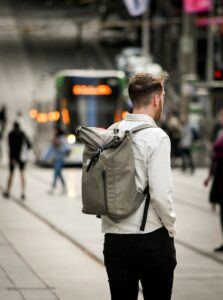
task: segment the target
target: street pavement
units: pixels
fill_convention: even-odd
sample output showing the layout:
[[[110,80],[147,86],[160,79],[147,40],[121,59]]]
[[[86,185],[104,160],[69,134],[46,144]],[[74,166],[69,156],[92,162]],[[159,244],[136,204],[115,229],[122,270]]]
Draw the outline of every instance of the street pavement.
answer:
[[[28,299],[49,300],[54,299],[71,300],[82,300],[93,299],[102,300],[109,299],[109,292],[106,274],[103,264],[102,248],[103,244],[103,236],[100,232],[100,220],[93,216],[81,214],[81,169],[66,169],[65,174],[68,186],[68,195],[62,194],[59,187],[55,194],[50,196],[47,192],[50,187],[52,169],[41,169],[31,166],[27,169],[27,198],[24,203],[19,199],[20,193],[18,176],[16,176],[12,193],[12,200],[0,199],[0,300]],[[176,243],[178,264],[176,269],[173,296],[173,300],[221,300],[223,296],[223,255],[214,253],[213,248],[221,244],[221,235],[218,214],[211,211],[208,202],[208,190],[203,187],[202,183],[208,171],[200,168],[194,175],[183,174],[178,170],[173,170],[174,191],[175,189],[174,204],[177,215],[177,232]],[[5,186],[7,170],[3,165],[0,172],[1,186]],[[138,299],[142,299],[141,293]]]

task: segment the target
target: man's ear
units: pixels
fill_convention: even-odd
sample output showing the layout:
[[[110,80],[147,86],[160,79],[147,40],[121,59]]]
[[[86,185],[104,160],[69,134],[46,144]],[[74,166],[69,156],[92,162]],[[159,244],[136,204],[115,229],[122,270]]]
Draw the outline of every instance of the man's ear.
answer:
[[[157,94],[153,96],[153,103],[155,107],[159,106],[159,96]]]

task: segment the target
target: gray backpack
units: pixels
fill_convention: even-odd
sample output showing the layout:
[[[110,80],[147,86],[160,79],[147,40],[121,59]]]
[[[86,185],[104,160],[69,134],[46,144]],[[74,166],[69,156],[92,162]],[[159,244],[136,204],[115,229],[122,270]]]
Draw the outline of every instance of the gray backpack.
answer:
[[[144,124],[127,131],[119,131],[117,123],[107,129],[79,126],[76,130],[77,137],[85,144],[83,156],[82,185],[82,198],[83,206],[82,213],[91,214],[98,216],[105,215],[115,221],[118,221],[128,217],[137,210],[140,205],[146,198],[144,212],[140,230],[144,230],[146,221],[150,196],[149,198],[148,185],[143,193],[138,192],[135,181],[135,168],[132,141],[133,135],[137,132],[144,129],[154,127],[148,124]]]

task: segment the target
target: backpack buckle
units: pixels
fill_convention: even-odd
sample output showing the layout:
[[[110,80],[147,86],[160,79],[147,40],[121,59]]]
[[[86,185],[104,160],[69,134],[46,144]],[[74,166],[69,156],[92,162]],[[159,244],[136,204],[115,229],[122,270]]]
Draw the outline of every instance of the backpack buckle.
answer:
[[[126,130],[125,132],[125,136],[130,136],[131,131],[130,130]]]

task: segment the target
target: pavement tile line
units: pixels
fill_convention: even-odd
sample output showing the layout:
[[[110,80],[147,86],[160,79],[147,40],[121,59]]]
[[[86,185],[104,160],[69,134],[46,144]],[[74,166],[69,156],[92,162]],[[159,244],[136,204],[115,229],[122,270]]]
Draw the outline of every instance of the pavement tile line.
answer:
[[[79,249],[89,257],[99,264],[104,266],[103,260],[102,260],[97,256],[90,251],[84,246],[80,243],[67,234],[62,230],[56,226],[44,217],[32,209],[27,205],[20,200],[13,196],[11,196],[11,199],[17,204],[21,207],[23,208],[35,217],[40,220],[49,227],[55,231],[61,236],[67,239],[68,240]]]
[[[12,199],[14,203],[20,206],[24,209],[28,211],[29,211],[33,209],[27,206],[29,206],[29,202],[20,202],[22,201],[15,197],[14,198],[16,199]],[[180,281],[178,282],[184,282],[186,278],[188,281],[188,279],[192,280],[193,283],[195,279],[195,286],[197,283],[196,278],[201,278],[200,274],[199,276],[193,276],[188,275],[180,277],[179,276]],[[32,173],[34,181],[36,180],[37,181],[45,182],[45,185],[47,185],[47,180],[44,180],[44,178],[42,176],[40,181],[39,178],[38,174],[33,174],[33,171]],[[187,249],[187,246],[191,252],[192,253],[196,253],[196,247],[195,250],[191,248],[190,242],[189,245],[182,241],[179,241],[183,243],[182,245],[184,249]],[[200,258],[202,257],[209,258],[209,262],[212,261],[217,261],[214,259],[210,260],[210,258],[209,256],[207,257],[206,253],[199,253]],[[38,213],[37,214],[34,208],[34,212],[32,211],[30,213],[35,215],[38,219],[39,218]],[[206,277],[208,282],[213,276],[205,276],[205,279]],[[54,231],[55,229],[55,225],[51,224],[53,226],[50,226]],[[217,262],[219,266],[222,266],[222,262],[221,261],[219,265],[219,261]],[[203,300],[208,298],[200,298],[194,298],[197,299],[201,299]],[[46,224],[49,226],[49,222],[47,218],[47,222]],[[219,279],[222,280],[222,277],[218,276]],[[219,297],[214,299],[222,299],[221,297],[219,298]],[[178,289],[178,292],[181,296],[181,294]],[[183,298],[185,299],[189,299],[189,297],[187,298]],[[181,297],[177,298],[180,299],[181,299]],[[216,276],[213,277],[216,278]]]
[[[208,214],[210,213],[210,209],[206,208],[207,207],[202,207],[201,205],[189,202],[186,201],[181,199],[177,198],[174,197],[175,200],[178,204],[183,205],[188,207],[188,206],[193,208],[199,211],[200,212],[202,212]]]
[[[35,216],[43,221],[60,234],[69,240],[75,245],[89,256],[91,257],[93,256],[96,260],[98,262],[103,265],[103,262],[99,257],[94,254],[81,244],[64,232],[45,218],[39,214],[34,211],[29,207],[28,206],[17,199],[15,199],[17,203],[23,206]],[[223,259],[219,257],[214,254],[204,251],[180,239],[176,238],[175,237],[175,242],[180,245],[187,249],[192,251],[206,258],[208,258],[222,265],[223,265]],[[46,180],[36,174],[36,173],[32,172],[32,176],[43,183],[48,186],[49,185],[46,181]],[[186,205],[186,201],[183,201],[179,200],[179,204],[184,205]],[[188,206],[190,206],[194,207],[194,205],[190,203],[187,203]],[[207,211],[204,207],[202,210],[203,212],[207,213]]]
[[[23,257],[16,249],[14,246],[3,232],[0,230],[1,233],[4,238],[7,242],[9,246],[13,249],[14,252],[29,269],[42,283],[45,287],[46,288],[33,288],[17,287],[13,281],[8,275],[7,273],[1,265],[0,266],[0,267],[7,276],[7,277],[14,286],[14,288],[10,288],[9,290],[14,290],[18,291],[25,300],[26,300],[22,294],[21,294],[21,290],[46,290],[50,292],[57,300],[61,300],[55,292],[53,290],[56,288],[48,286],[47,284],[35,271],[28,263]],[[12,196],[11,195],[11,199],[21,207],[25,208],[23,203],[20,202],[16,197]],[[2,192],[2,188],[0,185],[0,189]],[[29,211],[28,209],[25,210]]]
[[[209,253],[198,248],[188,243],[178,239],[179,238],[175,238],[175,242],[184,247],[194,252],[207,258],[211,259],[220,264],[223,265],[223,259],[211,253]]]
[[[52,223],[41,215],[32,209],[27,205],[23,203],[21,203],[21,201],[14,197],[14,201],[18,204],[24,208],[36,217],[41,220],[51,228],[61,235],[62,236],[67,239],[73,244],[90,257],[101,265],[103,265],[103,260],[102,260],[88,249],[80,243],[74,239]],[[204,251],[184,241],[177,238],[175,238],[175,242],[189,250],[190,250],[202,256],[210,259],[222,265],[223,261],[221,257],[219,257],[214,254]],[[32,177],[48,186],[48,184],[45,179],[44,179],[38,175],[34,172],[32,172]],[[195,204],[187,203],[185,201],[177,199],[178,203],[185,206],[185,205],[193,207],[198,209]],[[202,212],[206,213],[208,212],[206,208],[202,208]],[[199,208],[200,210],[200,205]]]
[[[49,227],[68,240],[79,249],[88,256],[100,265],[102,265],[104,266],[103,260],[101,259],[90,251],[84,246],[80,243],[67,234],[62,230],[56,226],[44,217],[31,208],[23,202],[11,194],[10,200],[11,199],[12,200],[21,207],[27,211],[39,220],[40,220],[44,223]],[[2,234],[6,240],[19,256],[19,257],[23,259],[3,233]],[[38,276],[35,272],[35,271],[30,268],[34,273],[34,274]],[[44,281],[43,283],[50,289]],[[3,190],[1,186],[0,185],[0,190]],[[30,267],[27,263],[26,261],[25,263]],[[42,282],[42,280],[39,276],[38,278],[40,278]],[[43,182],[45,182],[44,179]]]
[[[103,261],[97,256],[96,256],[90,251],[85,247],[78,242],[76,241],[64,232],[58,228],[46,219],[34,211],[29,207],[27,207],[27,211],[28,210],[39,218],[43,220],[45,222],[52,228],[62,235],[67,238],[80,249],[82,250],[83,247],[84,251],[89,255],[89,253],[91,258],[92,254],[99,262],[101,264],[103,264]],[[175,238],[175,242],[180,245],[187,249],[192,251],[202,256],[210,259],[222,265],[223,265],[223,259],[219,257],[214,254],[204,251],[184,241],[177,238]],[[192,204],[192,203],[177,199],[178,203],[185,206],[186,205],[200,210],[201,209],[201,205]],[[46,181],[46,180],[41,177],[34,172],[32,172],[32,176],[43,183],[48,186],[49,185]],[[203,206],[201,212],[207,213],[209,211],[205,208]],[[18,203],[21,204],[21,203],[18,199]]]
[[[11,199],[17,204],[35,217],[56,232],[61,236],[67,240],[69,241],[86,255],[92,259],[101,266],[105,267],[104,266],[104,263],[102,259],[101,259],[92,252],[70,236],[53,224],[45,218],[33,210],[28,206],[25,204],[20,201],[22,200],[17,199],[15,196],[11,195]],[[142,289],[140,285],[139,287],[139,291],[142,295]],[[50,289],[49,287],[49,289],[52,293],[52,288]],[[62,300],[63,299],[57,298],[58,300]],[[56,295],[55,295],[55,296],[59,297]]]
[[[0,268],[3,272],[8,280],[11,282],[14,287],[14,288],[13,290],[18,292],[19,294],[22,298],[22,299],[26,300],[24,296],[20,290],[16,288],[16,286],[13,280],[9,275],[1,264],[0,263]],[[9,291],[12,289],[9,287],[7,288],[5,289]],[[2,234],[4,237],[5,238],[4,234]]]
[[[23,202],[14,196],[12,199],[15,203],[32,214],[34,216],[43,222],[55,231],[66,239],[68,240],[82,251],[91,258],[94,257],[94,261],[96,257],[96,259],[101,266],[103,265],[103,261],[88,249],[81,244],[77,241],[74,241],[74,239],[59,228],[50,222],[49,220],[38,213],[27,204]],[[216,263],[222,265],[223,261],[219,258],[208,252],[203,251],[200,249],[198,249],[190,244],[176,238],[175,241],[186,249],[188,249],[193,252],[198,254],[200,257],[204,257],[210,259]],[[44,185],[48,186],[48,182],[44,178],[33,172],[32,171],[32,176],[34,180],[40,181],[44,183]]]
[[[2,235],[8,243],[11,248],[12,248],[14,252],[21,260],[30,270],[43,284],[46,287],[44,288],[33,288],[17,287],[14,283],[13,281],[12,281],[15,287],[16,288],[11,288],[8,290],[17,290],[20,294],[21,290],[45,290],[50,291],[53,296],[55,296],[55,299],[60,300],[61,300],[56,294],[53,290],[56,288],[52,287],[51,287],[47,285],[47,284],[35,271],[28,263],[23,257],[16,249],[14,246],[1,230],[0,231]],[[14,202],[18,202],[20,201],[14,198]],[[25,299],[23,295],[21,296]]]

